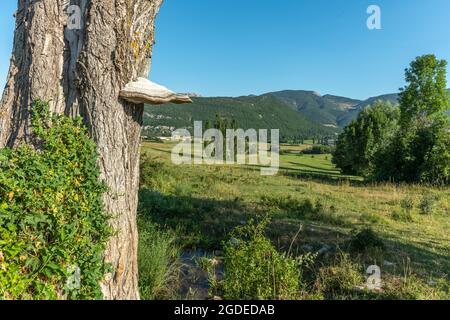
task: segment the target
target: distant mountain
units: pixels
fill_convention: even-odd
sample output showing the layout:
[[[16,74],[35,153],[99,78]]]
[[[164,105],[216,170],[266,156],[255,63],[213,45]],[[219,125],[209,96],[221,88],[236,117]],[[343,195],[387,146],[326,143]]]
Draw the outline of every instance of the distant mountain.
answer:
[[[183,93],[181,94],[187,95],[192,98],[198,97],[202,97],[202,95],[195,93]]]
[[[368,100],[361,101],[352,108],[348,110],[348,112],[342,115],[336,119],[339,127],[344,127],[348,125],[351,121],[356,119],[359,113],[366,108],[374,104],[375,102],[380,101],[392,103],[395,106],[398,102],[399,95],[394,93],[395,94],[387,94],[369,98]]]
[[[336,104],[343,110],[350,110],[354,108],[357,105],[363,102],[363,101],[355,99],[353,99],[345,97],[330,95],[324,95],[323,98],[326,99],[331,102]]]
[[[355,119],[361,110],[379,100],[391,102],[395,104],[398,98],[398,94],[392,94],[375,97],[363,101],[350,98],[331,95],[326,95],[322,96],[314,91],[291,90],[270,93],[281,99],[290,105],[295,110],[303,114],[311,120],[322,124],[326,126],[334,126],[338,128],[344,127],[354,119]]]
[[[335,129],[324,126],[310,120],[304,115],[296,111],[283,101],[270,94],[258,96],[248,96],[232,98],[227,97],[205,98],[193,98],[193,103],[184,105],[175,105],[171,104],[159,106],[154,106],[146,105],[144,115],[144,129],[150,130],[156,128],[170,130],[182,128],[192,129],[194,121],[201,121],[214,120],[217,113],[224,118],[235,120],[240,128],[247,129],[251,128],[258,129],[280,129],[280,135],[285,138],[322,136],[325,135],[334,135]]]
[[[246,129],[250,128],[259,129],[280,129],[280,133],[284,138],[297,137],[308,137],[330,135],[338,132],[356,118],[360,112],[374,103],[378,100],[397,104],[399,95],[395,93],[372,97],[363,101],[345,97],[330,95],[321,95],[313,91],[291,90],[263,94],[259,96],[252,95],[240,97],[200,97],[192,94],[193,104],[184,105],[146,106],[144,116],[144,128],[155,132],[168,134],[175,129],[182,128],[192,128],[194,121],[201,121],[214,120],[216,113],[222,117],[235,120],[240,128]]]
[[[353,107],[348,113],[343,116],[338,118],[337,120],[339,127],[344,127],[348,125],[352,120],[356,119],[359,113],[366,108],[372,105],[378,101],[388,102],[394,105],[398,105],[399,93],[393,93],[391,94],[387,94],[374,97],[368,99],[361,102]],[[450,115],[450,110],[448,110],[446,114]],[[447,90],[450,95],[450,89],[447,89]]]
[[[369,99],[362,101],[361,103],[357,105],[355,109],[363,110],[365,108],[373,104],[377,101],[380,101],[389,102],[395,105],[396,104],[398,103],[399,94],[398,93],[394,93],[392,94],[387,94],[369,98]]]
[[[336,118],[346,113],[338,104],[329,99],[323,97],[319,94],[313,91],[291,90],[286,91],[272,92],[270,94],[280,99],[288,104],[292,108],[305,116],[312,121],[326,126],[337,127]]]

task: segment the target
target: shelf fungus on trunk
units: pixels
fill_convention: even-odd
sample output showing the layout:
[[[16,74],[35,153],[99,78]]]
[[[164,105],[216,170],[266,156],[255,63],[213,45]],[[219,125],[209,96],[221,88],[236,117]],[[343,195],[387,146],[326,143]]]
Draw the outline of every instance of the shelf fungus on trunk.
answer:
[[[139,77],[136,81],[129,82],[120,92],[120,97],[125,100],[132,103],[137,104],[147,104],[156,105],[168,103],[182,104],[185,103],[192,103],[191,99],[188,95],[175,93],[163,86],[157,84],[147,79]]]

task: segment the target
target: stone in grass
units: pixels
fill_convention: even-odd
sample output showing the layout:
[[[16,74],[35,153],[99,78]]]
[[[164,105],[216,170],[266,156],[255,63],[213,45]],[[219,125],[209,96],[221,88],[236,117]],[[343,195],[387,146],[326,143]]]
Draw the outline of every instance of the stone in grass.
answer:
[[[385,260],[383,264],[385,267],[391,267],[395,266],[395,263]]]
[[[330,246],[325,244],[317,253],[320,255],[324,254],[328,252],[333,248],[331,247]]]
[[[239,240],[233,237],[231,238],[230,238],[229,242],[231,246],[235,248],[239,247],[240,243]]]

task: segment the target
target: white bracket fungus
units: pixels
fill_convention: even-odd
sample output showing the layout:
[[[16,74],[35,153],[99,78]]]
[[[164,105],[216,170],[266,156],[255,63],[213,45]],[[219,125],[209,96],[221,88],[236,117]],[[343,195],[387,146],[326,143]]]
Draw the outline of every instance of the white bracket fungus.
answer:
[[[175,93],[163,86],[157,84],[145,78],[138,78],[137,80],[129,83],[120,92],[119,96],[123,99],[129,102],[137,104],[149,104],[156,105],[168,103],[182,104],[185,103],[192,103],[191,99],[188,95]]]

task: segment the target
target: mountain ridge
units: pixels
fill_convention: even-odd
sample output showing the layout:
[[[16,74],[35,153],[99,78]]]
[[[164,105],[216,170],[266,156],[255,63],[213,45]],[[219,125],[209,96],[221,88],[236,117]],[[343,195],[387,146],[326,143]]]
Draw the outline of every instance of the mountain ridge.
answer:
[[[180,105],[168,104],[160,106],[154,106],[146,105],[144,115],[144,132],[154,131],[155,135],[163,133],[166,135],[175,129],[185,128],[191,131],[194,121],[214,121],[216,114],[220,115],[223,118],[236,121],[238,127],[246,130],[251,128],[256,129],[280,129],[281,140],[298,139],[309,137],[333,136],[336,130],[321,125],[310,120],[305,116],[297,112],[284,102],[270,94],[266,94],[258,96],[224,97],[212,97],[208,98],[202,97],[192,98],[193,104]]]
[[[397,104],[398,93],[385,94],[362,100],[347,97],[328,94],[322,95],[314,91],[302,90],[284,90],[257,95],[251,95],[236,97],[203,97],[192,93],[193,103],[188,105],[178,105],[146,106],[144,116],[144,129],[162,132],[167,135],[172,129],[191,128],[194,120],[213,121],[217,113],[222,117],[235,120],[240,128],[247,129],[251,128],[258,129],[280,129],[280,134],[286,138],[292,138],[322,136],[328,136],[336,134],[357,117],[360,112],[378,100]]]

